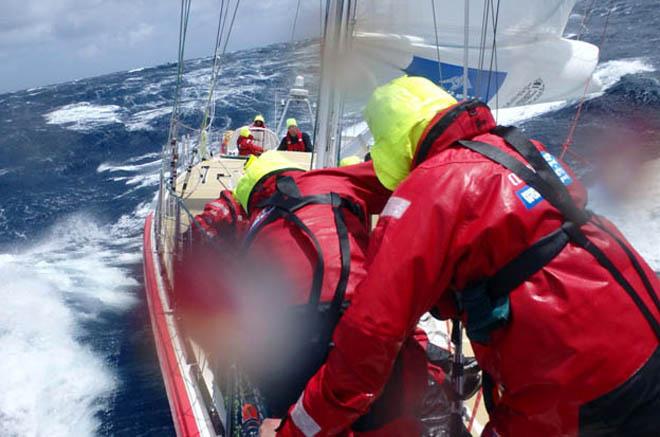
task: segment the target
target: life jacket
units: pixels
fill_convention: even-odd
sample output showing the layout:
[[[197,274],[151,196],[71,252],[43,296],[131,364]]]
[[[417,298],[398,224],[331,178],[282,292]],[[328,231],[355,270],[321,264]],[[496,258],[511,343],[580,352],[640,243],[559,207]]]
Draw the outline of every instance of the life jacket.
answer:
[[[629,246],[602,222],[598,216],[576,204],[566,187],[570,179],[569,175],[552,155],[541,151],[515,127],[498,126],[489,131],[505,140],[526,162],[520,160],[485,142],[460,140],[456,144],[469,149],[506,168],[528,185],[535,200],[545,199],[562,214],[564,221],[557,229],[542,237],[492,275],[482,279],[455,293],[458,313],[466,314],[466,332],[471,341],[488,345],[491,332],[507,324],[510,316],[509,294],[549,263],[571,242],[590,253],[602,267],[609,272],[616,282],[631,299],[655,333],[656,338],[660,339],[660,324],[640,295],[611,260],[581,229],[585,224],[590,223],[606,234],[624,251],[656,309],[660,312],[660,299],[649,278]],[[433,120],[422,138],[414,161],[417,166],[423,161],[434,142],[444,135],[451,135],[452,130],[461,129],[460,125],[454,122],[459,115],[467,111],[478,117],[477,111],[488,110],[482,102],[469,101],[458,105],[438,119]],[[489,407],[493,407],[497,391],[489,376],[484,375],[484,394]]]
[[[305,144],[303,138],[302,131],[298,130],[297,139],[294,143],[289,134],[286,134],[285,139],[287,147],[287,151],[304,152],[306,151]]]
[[[294,403],[309,379],[325,361],[328,352],[333,330],[347,305],[345,295],[351,268],[351,252],[349,240],[349,234],[344,215],[347,212],[354,215],[364,222],[366,217],[361,207],[351,200],[333,192],[322,194],[302,196],[297,185],[292,177],[279,175],[276,181],[276,192],[271,196],[260,201],[257,206],[264,209],[251,226],[245,238],[244,250],[248,249],[263,228],[281,218],[294,224],[311,242],[316,253],[316,263],[314,267],[308,302],[291,308],[293,323],[301,328],[297,331],[297,338],[291,338],[288,356],[267,357],[270,374],[257,377],[257,385],[264,395],[270,414],[276,417],[284,417],[289,406]],[[331,302],[321,302],[325,263],[323,250],[317,238],[307,225],[295,213],[308,205],[331,205],[339,243],[341,266],[341,271]],[[295,354],[295,366],[290,359]]]

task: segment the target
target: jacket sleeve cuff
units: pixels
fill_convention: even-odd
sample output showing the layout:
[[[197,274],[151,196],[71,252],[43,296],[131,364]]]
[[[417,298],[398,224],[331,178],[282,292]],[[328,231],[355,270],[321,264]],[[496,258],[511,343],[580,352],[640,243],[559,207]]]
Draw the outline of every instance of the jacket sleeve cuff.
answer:
[[[319,435],[321,428],[318,424],[307,412],[303,404],[304,392],[296,403],[289,409],[289,413],[280,426],[277,431],[277,436],[282,437],[309,437]]]

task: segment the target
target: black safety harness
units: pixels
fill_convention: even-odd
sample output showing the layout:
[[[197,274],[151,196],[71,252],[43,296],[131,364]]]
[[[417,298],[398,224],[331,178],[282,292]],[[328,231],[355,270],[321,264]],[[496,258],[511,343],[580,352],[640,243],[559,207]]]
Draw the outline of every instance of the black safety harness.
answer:
[[[458,141],[459,144],[505,167],[534,189],[564,216],[564,222],[558,229],[541,238],[490,277],[481,280],[456,294],[459,310],[467,312],[466,330],[470,339],[477,342],[486,343],[490,340],[490,332],[508,322],[509,294],[555,258],[570,241],[587,251],[606,269],[629,296],[647,321],[658,339],[660,339],[660,324],[635,289],[603,251],[587,237],[580,228],[588,222],[593,224],[611,237],[627,255],[656,309],[660,312],[660,300],[640,262],[627,244],[601,223],[597,216],[575,204],[566,187],[538,149],[515,127],[498,126],[491,132],[502,138],[527,161],[531,169],[519,160],[490,144],[476,141]],[[442,134],[443,130],[436,131],[432,128],[425,142],[432,142]]]
[[[266,226],[281,218],[289,221],[298,227],[311,241],[317,254],[317,260],[314,270],[308,305],[313,309],[318,309],[322,292],[324,272],[324,259],[322,249],[315,235],[309,228],[295,213],[299,210],[309,205],[331,205],[339,240],[341,263],[341,274],[334,293],[331,306],[333,312],[339,313],[343,304],[350,271],[350,249],[348,231],[344,217],[343,209],[346,209],[364,222],[364,215],[361,207],[355,202],[336,193],[331,193],[302,196],[294,180],[289,176],[278,176],[276,183],[277,190],[274,195],[260,202],[257,206],[261,208],[269,208],[265,214],[248,232],[245,242],[245,248],[250,246],[260,231]]]
[[[364,223],[365,215],[361,207],[355,202],[336,193],[319,194],[302,196],[293,178],[289,176],[277,176],[275,193],[256,205],[264,210],[264,215],[255,221],[245,238],[244,249],[248,249],[263,228],[279,219],[283,219],[292,223],[308,237],[314,247],[317,257],[314,268],[308,303],[293,309],[294,318],[301,320],[301,326],[308,325],[306,331],[298,339],[291,339],[292,343],[299,343],[300,351],[296,355],[296,366],[289,365],[286,370],[279,369],[271,380],[262,383],[260,388],[264,391],[269,405],[270,414],[285,417],[288,408],[302,391],[308,380],[318,369],[325,360],[329,349],[333,330],[346,306],[345,297],[351,266],[349,235],[343,211],[348,210]],[[325,265],[322,247],[311,229],[295,213],[308,205],[330,205],[332,209],[339,242],[341,265],[341,273],[330,304],[321,302]],[[271,365],[276,368],[277,364]]]
[[[553,260],[569,242],[576,244],[591,254],[607,270],[633,301],[653,330],[656,336],[660,340],[660,325],[638,293],[620,271],[601,249],[588,238],[580,228],[588,222],[592,223],[612,238],[626,254],[642,282],[656,309],[660,312],[660,300],[640,262],[627,244],[601,223],[599,219],[590,212],[576,205],[566,187],[538,149],[515,127],[498,126],[491,132],[502,138],[529,163],[530,168],[514,157],[487,143],[476,141],[458,141],[461,145],[505,167],[534,189],[564,216],[564,222],[558,229],[541,238],[490,277],[483,280],[457,294],[459,306],[466,310],[468,316],[467,329],[468,335],[476,333],[476,341],[488,340],[487,333],[507,321],[494,319],[494,326],[484,326],[480,320],[470,320],[470,306],[474,306],[474,296],[488,299],[493,306],[503,299],[507,299],[510,293]],[[470,329],[471,321],[474,326]]]

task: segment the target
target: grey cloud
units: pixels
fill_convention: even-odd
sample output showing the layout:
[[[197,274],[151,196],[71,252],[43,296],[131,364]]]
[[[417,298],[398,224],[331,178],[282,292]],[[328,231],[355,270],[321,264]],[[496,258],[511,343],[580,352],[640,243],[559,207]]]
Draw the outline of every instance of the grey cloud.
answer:
[[[180,1],[162,0],[2,0],[2,14],[0,18],[0,48],[5,62],[0,65],[0,91],[29,87],[127,69],[169,62],[176,58]],[[242,0],[230,46],[231,50],[289,40],[297,0]],[[190,21],[186,57],[191,58],[210,55],[215,33],[220,0],[193,0]],[[300,17],[296,32],[297,39],[319,34],[319,5],[317,1],[302,0]]]

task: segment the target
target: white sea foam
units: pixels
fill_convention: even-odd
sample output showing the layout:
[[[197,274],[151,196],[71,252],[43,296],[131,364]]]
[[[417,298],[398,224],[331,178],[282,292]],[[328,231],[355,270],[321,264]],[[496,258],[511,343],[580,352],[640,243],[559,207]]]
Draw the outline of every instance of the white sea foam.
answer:
[[[605,90],[608,89],[614,85],[624,76],[630,74],[635,74],[655,71],[655,67],[645,58],[627,58],[629,59],[612,60],[599,65],[594,74],[594,78],[602,84]]]
[[[163,107],[140,111],[132,115],[126,123],[126,127],[128,131],[145,130],[152,130],[153,128],[149,123],[154,120],[169,114],[172,112],[172,107]]]
[[[126,163],[127,162],[137,162],[148,159],[160,157],[162,153],[158,152],[151,152],[146,154],[134,157],[127,159]]]
[[[594,82],[601,84],[602,88],[599,92],[590,94],[585,98],[589,100],[600,96],[607,90],[620,81],[623,76],[630,74],[636,74],[646,72],[655,71],[654,67],[644,58],[629,58],[631,59],[612,60],[599,65],[594,72]],[[557,110],[574,103],[571,99],[566,101],[550,102],[519,107],[505,108],[493,111],[496,118],[499,124],[509,124],[518,123]]]
[[[0,347],[3,352],[0,368],[3,376],[0,380],[0,434],[7,436],[49,435],[54,436],[93,435],[98,425],[95,414],[104,408],[104,399],[114,386],[113,377],[100,358],[76,339],[79,334],[74,311],[66,305],[64,296],[58,294],[58,288],[47,279],[35,277],[29,268],[16,266],[17,259],[5,255],[0,260],[0,275],[3,279],[0,289],[0,297],[4,302],[0,309]]]
[[[136,302],[135,292],[138,282],[129,275],[125,265],[136,261],[140,254],[140,230],[147,208],[141,204],[134,213],[123,217],[113,226],[100,226],[86,215],[75,215],[55,224],[41,241],[16,253],[0,255],[0,301],[0,350],[4,351],[0,364],[0,436],[90,436],[95,434],[99,424],[97,414],[107,408],[108,400],[117,384],[116,378],[106,361],[112,352],[100,352],[82,341],[84,321],[96,320],[107,311],[122,312]]]
[[[103,126],[116,123],[123,123],[124,109],[116,105],[97,105],[86,102],[80,102],[63,106],[48,113],[44,114],[47,124],[61,125],[71,130],[84,131],[88,131]]]
[[[103,163],[97,168],[97,172],[137,172],[142,170],[146,168],[151,168],[160,166],[160,160],[157,160],[139,164],[121,164]]]
[[[160,169],[161,163],[160,159],[153,160],[136,164],[136,158],[131,158],[127,162],[118,164],[116,163],[106,162],[99,165],[97,172],[101,173],[105,172],[113,174],[108,179],[117,182],[123,182],[127,185],[133,188],[125,192],[117,197],[122,197],[130,193],[134,190],[146,187],[154,187],[158,185],[160,177]],[[156,153],[154,154],[143,155],[141,160],[160,156]]]

